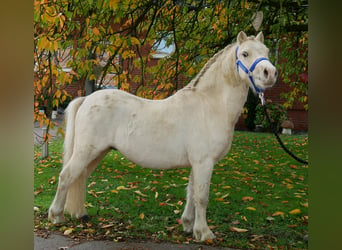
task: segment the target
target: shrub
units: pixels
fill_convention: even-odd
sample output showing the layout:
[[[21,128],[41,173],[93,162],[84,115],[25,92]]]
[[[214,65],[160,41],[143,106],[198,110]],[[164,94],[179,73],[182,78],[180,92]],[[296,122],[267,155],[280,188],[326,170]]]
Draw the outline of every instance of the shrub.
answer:
[[[275,127],[279,132],[280,126],[280,125],[283,121],[287,119],[285,107],[281,104],[277,103],[273,103],[272,100],[268,99],[266,101],[266,109],[269,116],[272,124],[270,124],[266,117],[264,113],[264,109],[261,104],[258,104],[256,108],[255,124],[257,125],[261,125],[263,129],[268,130],[268,131]]]

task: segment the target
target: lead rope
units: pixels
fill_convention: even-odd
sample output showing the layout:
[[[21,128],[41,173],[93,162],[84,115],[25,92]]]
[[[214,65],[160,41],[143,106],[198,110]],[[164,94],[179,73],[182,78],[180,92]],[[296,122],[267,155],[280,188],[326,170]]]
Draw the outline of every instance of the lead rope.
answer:
[[[308,165],[308,161],[306,161],[298,157],[289,150],[284,144],[279,136],[277,132],[277,129],[273,125],[267,111],[265,103],[264,94],[263,92],[259,92],[258,95],[266,117],[276,138],[280,145],[284,150],[287,153],[294,159],[299,162],[303,164]]]

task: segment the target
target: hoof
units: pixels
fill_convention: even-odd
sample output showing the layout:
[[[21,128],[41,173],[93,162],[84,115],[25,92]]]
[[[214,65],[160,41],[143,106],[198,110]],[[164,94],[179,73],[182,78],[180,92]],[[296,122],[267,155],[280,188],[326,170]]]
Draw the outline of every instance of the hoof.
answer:
[[[60,224],[65,222],[65,220],[64,216],[49,216],[49,220],[54,224]]]
[[[183,231],[187,233],[191,233],[193,232],[194,220],[189,219],[185,218],[181,218],[182,225],[183,227]]]
[[[83,222],[88,222],[90,220],[90,216],[88,215],[82,215],[84,216],[80,217],[80,221]]]
[[[50,207],[48,215],[48,219],[54,224],[60,224],[65,222],[65,219],[63,213],[59,215],[56,215]]]
[[[196,241],[198,241],[202,242],[208,240],[214,239],[216,238],[215,236],[209,228],[205,228],[207,229],[199,230],[194,230],[194,237]]]

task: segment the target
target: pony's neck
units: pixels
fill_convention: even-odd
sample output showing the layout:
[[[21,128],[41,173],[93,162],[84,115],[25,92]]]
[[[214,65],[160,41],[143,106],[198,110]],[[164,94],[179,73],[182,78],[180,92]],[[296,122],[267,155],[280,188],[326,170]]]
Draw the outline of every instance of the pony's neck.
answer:
[[[236,60],[235,51],[237,44],[236,44],[229,45],[209,60],[196,78],[195,78],[190,86],[196,90],[196,92],[206,96],[206,98],[215,99],[216,107],[217,109],[221,109],[221,112],[227,112],[227,117],[231,114],[234,118],[234,122],[240,115],[247,98],[249,86],[239,77],[236,67]]]
[[[189,83],[188,87],[194,88],[199,91],[212,91],[216,89],[219,91],[228,87],[237,87],[241,84],[241,87],[245,87],[243,82],[241,82],[236,69],[236,64],[235,49],[237,45],[236,43],[229,45],[217,53],[206,63],[202,69],[194,79]]]

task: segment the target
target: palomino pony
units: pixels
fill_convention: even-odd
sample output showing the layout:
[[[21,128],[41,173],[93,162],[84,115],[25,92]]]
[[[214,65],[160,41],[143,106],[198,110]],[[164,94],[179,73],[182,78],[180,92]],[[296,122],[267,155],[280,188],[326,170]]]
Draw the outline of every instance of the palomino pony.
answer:
[[[64,145],[64,165],[59,177],[59,182],[56,195],[49,210],[49,219],[54,223],[60,223],[64,221],[64,209],[73,216],[80,218],[87,215],[84,205],[85,197],[86,180],[104,156],[112,149],[117,149],[130,160],[141,166],[156,169],[166,169],[191,166],[191,172],[187,189],[187,202],[181,218],[184,231],[193,232],[194,238],[201,241],[216,238],[207,225],[206,214],[211,176],[214,165],[227,153],[231,145],[235,125],[241,113],[246,100],[249,86],[256,92],[272,86],[276,82],[277,72],[275,68],[268,59],[268,48],[263,44],[264,38],[261,32],[256,36],[247,37],[244,32],[240,32],[237,37],[237,42],[229,45],[212,57],[196,77],[187,86],[171,96],[163,100],[147,100],[119,90],[103,90],[95,92],[89,96],[76,99],[70,103],[67,113],[66,135]]]

